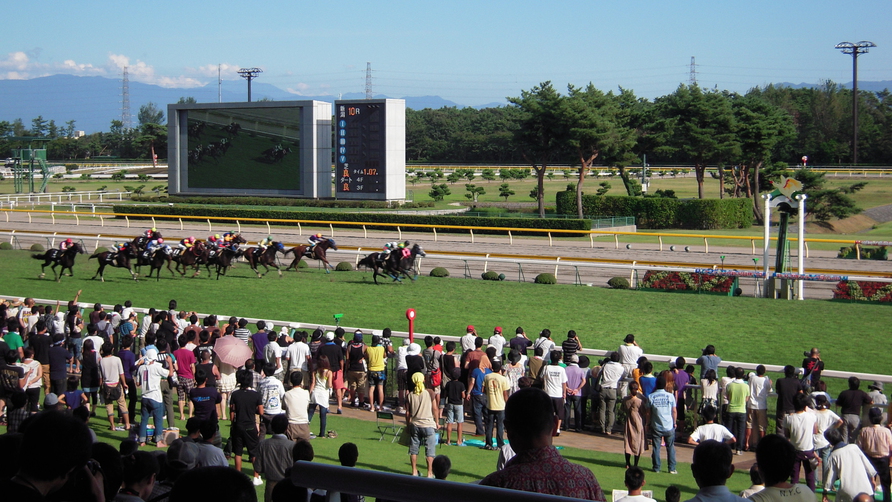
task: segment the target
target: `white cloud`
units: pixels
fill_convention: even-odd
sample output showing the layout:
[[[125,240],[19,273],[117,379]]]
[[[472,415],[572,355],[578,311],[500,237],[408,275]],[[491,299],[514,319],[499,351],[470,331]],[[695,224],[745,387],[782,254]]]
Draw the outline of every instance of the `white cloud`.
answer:
[[[186,67],[187,73],[192,73],[198,76],[208,77],[212,77],[216,78],[218,75],[218,64],[208,64],[195,69]],[[219,68],[220,76],[225,80],[237,80],[239,77],[236,71],[240,68],[239,66],[226,63],[220,63]]]
[[[30,59],[26,53],[20,51],[9,53],[5,59],[0,60],[0,69],[4,69],[15,70],[20,72],[28,70]]]
[[[311,87],[305,83],[299,83],[295,85],[297,86],[287,88],[286,90],[290,93],[298,95],[307,95],[307,90]]]

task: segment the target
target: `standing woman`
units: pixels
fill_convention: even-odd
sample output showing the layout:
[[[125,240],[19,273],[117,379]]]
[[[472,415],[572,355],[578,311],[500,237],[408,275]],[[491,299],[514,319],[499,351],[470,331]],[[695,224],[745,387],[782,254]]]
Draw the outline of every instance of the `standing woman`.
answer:
[[[39,362],[34,359],[34,350],[29,347],[23,349],[24,357],[18,365],[24,368],[25,372],[28,376],[26,385],[24,390],[28,399],[27,404],[28,409],[31,414],[37,413],[39,404],[40,396],[41,383],[43,375],[43,369]]]
[[[75,303],[74,307],[70,307],[65,320],[65,332],[68,338],[69,349],[72,356],[71,365],[74,373],[81,373],[81,366],[83,342],[83,320]]]
[[[236,376],[237,368],[216,358],[215,357],[219,376],[216,381],[216,387],[221,397],[221,401],[218,410],[228,410],[229,397],[234,390],[236,390],[237,382]],[[234,336],[235,325],[231,324],[226,326],[223,336]],[[224,417],[228,417],[229,413],[223,413],[218,415]]]
[[[633,381],[629,383],[629,395],[623,398],[622,406],[627,418],[624,427],[624,441],[625,465],[627,469],[631,466],[630,461],[632,456],[634,456],[634,466],[638,466],[639,459],[645,450],[646,442],[646,436],[643,410],[643,406],[644,402],[642,396],[639,392],[639,384]]]
[[[513,348],[509,353],[507,358],[508,362],[505,368],[506,370],[506,374],[509,384],[509,395],[515,393],[519,388],[519,379],[524,376],[525,369],[523,364],[521,361],[521,356],[520,352]]]
[[[705,375],[705,378],[701,380],[702,394],[702,399],[699,410],[703,411],[708,405],[718,409],[717,401],[719,388],[716,371],[712,369],[708,369]]]
[[[319,437],[324,438],[326,432],[327,416],[329,405],[332,382],[332,374],[328,357],[322,354],[317,361],[314,377],[311,382],[309,390],[311,399],[308,414],[308,420],[311,421],[317,406],[319,407],[320,417],[320,432]]]
[[[81,388],[89,398],[88,407],[90,411],[90,416],[95,416],[95,409],[100,383],[99,369],[98,365],[100,357],[98,353],[94,348],[93,340],[87,339],[83,341]]]

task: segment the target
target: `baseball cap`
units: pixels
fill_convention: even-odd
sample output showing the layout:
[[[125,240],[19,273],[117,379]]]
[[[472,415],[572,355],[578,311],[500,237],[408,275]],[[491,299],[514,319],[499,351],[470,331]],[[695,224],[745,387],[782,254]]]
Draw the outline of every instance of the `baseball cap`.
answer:
[[[496,333],[502,333],[502,327],[498,326],[494,329],[495,334]]]
[[[569,361],[572,363],[578,363],[579,361],[579,357],[576,355],[574,354],[570,356]]]
[[[358,332],[354,333],[354,338],[353,336],[354,341],[359,341],[361,342],[363,338],[363,335],[361,331],[356,331]]]
[[[467,332],[471,332],[476,330],[475,329],[473,325],[468,325],[466,329]]]
[[[333,340],[334,338],[334,332],[328,332],[325,334],[325,338],[328,340]]]
[[[50,393],[45,395],[44,406],[54,406],[60,403],[57,395],[54,393]]]
[[[168,447],[167,457],[168,463],[171,468],[182,471],[195,468],[197,463],[199,452],[199,448],[197,444],[193,442],[187,442],[182,439],[177,439]]]

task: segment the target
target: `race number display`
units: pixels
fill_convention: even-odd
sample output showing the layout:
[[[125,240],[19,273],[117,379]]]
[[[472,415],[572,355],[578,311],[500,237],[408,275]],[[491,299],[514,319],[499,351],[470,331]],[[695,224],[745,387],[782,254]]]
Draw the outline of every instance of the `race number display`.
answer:
[[[386,130],[386,110],[385,103],[364,101],[348,102],[338,101],[336,105],[335,151],[336,155],[336,189],[338,196],[349,194],[384,194],[386,190],[386,176],[387,164],[385,160]]]

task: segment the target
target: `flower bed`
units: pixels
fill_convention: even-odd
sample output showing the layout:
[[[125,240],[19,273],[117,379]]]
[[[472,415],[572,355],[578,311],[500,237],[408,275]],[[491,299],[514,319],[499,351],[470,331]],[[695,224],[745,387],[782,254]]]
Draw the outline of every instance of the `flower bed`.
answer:
[[[724,294],[729,294],[734,286],[735,278],[715,275],[683,272],[655,271],[647,271],[640,284],[640,288],[670,291],[693,291]]]
[[[867,281],[840,281],[835,288],[833,296],[834,300],[864,301],[881,302],[892,302],[892,283]]]

